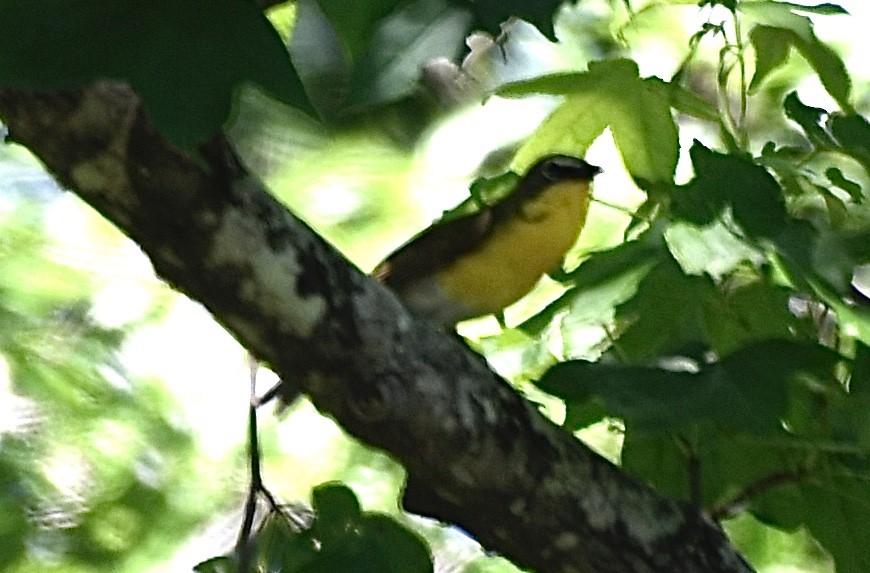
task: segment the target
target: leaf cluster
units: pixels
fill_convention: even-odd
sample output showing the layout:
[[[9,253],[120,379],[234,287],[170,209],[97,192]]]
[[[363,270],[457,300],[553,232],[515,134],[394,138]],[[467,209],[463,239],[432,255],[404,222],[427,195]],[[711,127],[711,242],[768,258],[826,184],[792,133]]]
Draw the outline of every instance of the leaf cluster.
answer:
[[[363,511],[352,490],[338,483],[328,483],[316,487],[312,492],[313,520],[301,527],[278,510],[269,514],[254,540],[256,557],[255,568],[266,571],[342,573],[363,572],[432,573],[433,567],[427,546],[417,535],[388,515]],[[214,558],[199,564],[193,569],[198,573],[237,573],[238,569],[232,556]]]
[[[136,549],[154,559],[165,558],[169,540],[185,533],[208,510],[181,504],[177,493],[184,490],[193,471],[189,460],[194,449],[191,436],[172,419],[175,405],[163,386],[153,381],[135,379],[126,372],[118,356],[126,337],[123,330],[99,325],[92,317],[90,293],[96,287],[90,273],[52,260],[42,214],[33,200],[22,199],[0,215],[0,361],[9,380],[2,397],[3,427],[0,444],[0,571],[24,571],[36,551],[48,560],[91,571],[118,571],[127,566]],[[7,200],[17,186],[7,181]]]
[[[623,438],[622,465],[668,492],[705,508],[720,520],[747,510],[767,524],[787,529],[805,526],[835,558],[838,571],[865,571],[870,564],[858,515],[869,505],[867,424],[856,412],[866,408],[863,394],[870,346],[870,316],[865,285],[856,287],[856,270],[870,263],[866,202],[870,125],[851,103],[851,81],[840,58],[814,35],[807,12],[837,15],[845,11],[831,4],[807,8],[783,2],[723,2],[734,20],[703,28],[690,42],[690,47],[717,34],[721,42],[718,85],[721,104],[715,107],[686,87],[692,70],[688,59],[672,79],[642,78],[634,61],[620,58],[590,63],[587,72],[555,74],[505,86],[498,94],[514,98],[541,93],[563,96],[562,102],[516,156],[522,166],[545,150],[584,151],[608,127],[629,173],[647,195],[619,246],[591,253],[576,269],[557,276],[567,291],[519,328],[540,337],[557,324],[563,341],[575,330],[597,325],[604,334],[593,361],[576,359],[554,364],[536,381],[537,387],[564,400],[567,410],[564,426],[573,432],[600,421],[618,422]],[[761,140],[749,129],[752,98],[786,61],[791,47],[806,59],[839,109],[828,110],[805,105],[795,91],[783,98],[777,112],[792,128],[781,140]],[[716,151],[696,140],[687,151],[694,176],[684,184],[674,182],[679,154],[678,113],[717,129],[725,151]],[[735,89],[731,76],[747,77],[744,67],[754,53],[755,76]],[[736,116],[728,102],[738,101]]]

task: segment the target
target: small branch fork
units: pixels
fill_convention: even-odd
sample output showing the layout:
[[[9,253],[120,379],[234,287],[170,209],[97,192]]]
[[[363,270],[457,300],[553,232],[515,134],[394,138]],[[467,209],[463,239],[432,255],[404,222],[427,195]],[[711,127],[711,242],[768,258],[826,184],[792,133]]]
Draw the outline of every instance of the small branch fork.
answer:
[[[254,545],[251,538],[257,506],[258,495],[264,497],[269,505],[272,512],[281,513],[281,506],[263,483],[262,478],[260,460],[260,450],[258,436],[257,407],[267,401],[268,394],[272,393],[274,389],[267,392],[267,396],[261,399],[256,396],[256,380],[259,367],[253,357],[249,357],[250,389],[250,401],[248,409],[248,455],[250,474],[248,493],[244,508],[244,516],[236,545],[236,551],[240,573],[248,573],[252,570]]]
[[[799,466],[765,475],[749,483],[732,497],[713,506],[708,511],[709,517],[719,524],[723,520],[737,515],[743,507],[755,498],[772,489],[781,485],[799,482],[808,476],[810,469],[805,466]],[[680,437],[676,442],[686,457],[691,503],[700,508],[703,504],[703,493],[701,471],[701,461],[690,441],[684,437]]]

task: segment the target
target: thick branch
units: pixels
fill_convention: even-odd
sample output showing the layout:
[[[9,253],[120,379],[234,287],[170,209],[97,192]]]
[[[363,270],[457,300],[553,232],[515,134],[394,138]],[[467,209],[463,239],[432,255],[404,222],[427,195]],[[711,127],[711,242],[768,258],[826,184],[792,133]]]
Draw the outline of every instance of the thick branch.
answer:
[[[714,523],[696,510],[663,497],[627,475],[541,416],[458,340],[407,314],[396,298],[354,268],[253,180],[233,182],[166,144],[151,128],[136,97],[123,85],[104,83],[74,92],[41,96],[0,89],[0,114],[15,139],[30,148],[61,181],[117,225],[147,252],[158,274],[181,291],[202,302],[243,345],[286,380],[294,380],[320,409],[362,440],[389,452],[409,470],[405,502],[408,509],[461,525],[488,547],[533,570],[558,572],[741,572],[750,570]]]

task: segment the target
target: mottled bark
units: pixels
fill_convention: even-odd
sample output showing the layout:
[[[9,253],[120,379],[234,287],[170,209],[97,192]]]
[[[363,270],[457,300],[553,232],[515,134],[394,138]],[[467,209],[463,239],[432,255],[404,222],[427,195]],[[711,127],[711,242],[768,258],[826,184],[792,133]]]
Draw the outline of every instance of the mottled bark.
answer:
[[[320,408],[358,438],[391,454],[407,468],[409,477],[405,498],[407,509],[462,526],[487,547],[530,569],[545,572],[750,572],[716,525],[696,509],[667,499],[618,469],[540,415],[458,339],[408,314],[393,295],[358,271],[251,178],[235,181],[226,174],[233,169],[211,146],[195,158],[170,146],[150,126],[135,95],[122,84],[102,83],[78,91],[38,95],[0,89],[0,119],[9,126],[11,138],[32,150],[59,181],[103,214],[142,247],[163,279],[204,305],[253,354],[299,388]]]

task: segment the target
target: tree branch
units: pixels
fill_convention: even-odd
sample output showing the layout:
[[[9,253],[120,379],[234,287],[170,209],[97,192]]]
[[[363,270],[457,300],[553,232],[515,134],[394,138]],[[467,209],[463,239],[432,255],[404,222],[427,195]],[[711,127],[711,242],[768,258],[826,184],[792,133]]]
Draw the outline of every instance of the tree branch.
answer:
[[[75,91],[40,95],[0,89],[0,115],[15,139],[32,150],[55,176],[137,242],[151,259],[157,273],[176,288],[202,303],[252,354],[299,387],[323,410],[359,439],[387,451],[405,466],[409,474],[405,500],[407,509],[461,525],[488,548],[505,555],[520,566],[544,572],[743,572],[751,569],[729,545],[721,530],[698,510],[666,498],[621,471],[544,418],[457,339],[408,314],[394,296],[352,266],[251,178],[233,182],[222,176],[222,167],[210,154],[212,169],[167,144],[151,127],[135,95],[123,84],[101,83]]]

